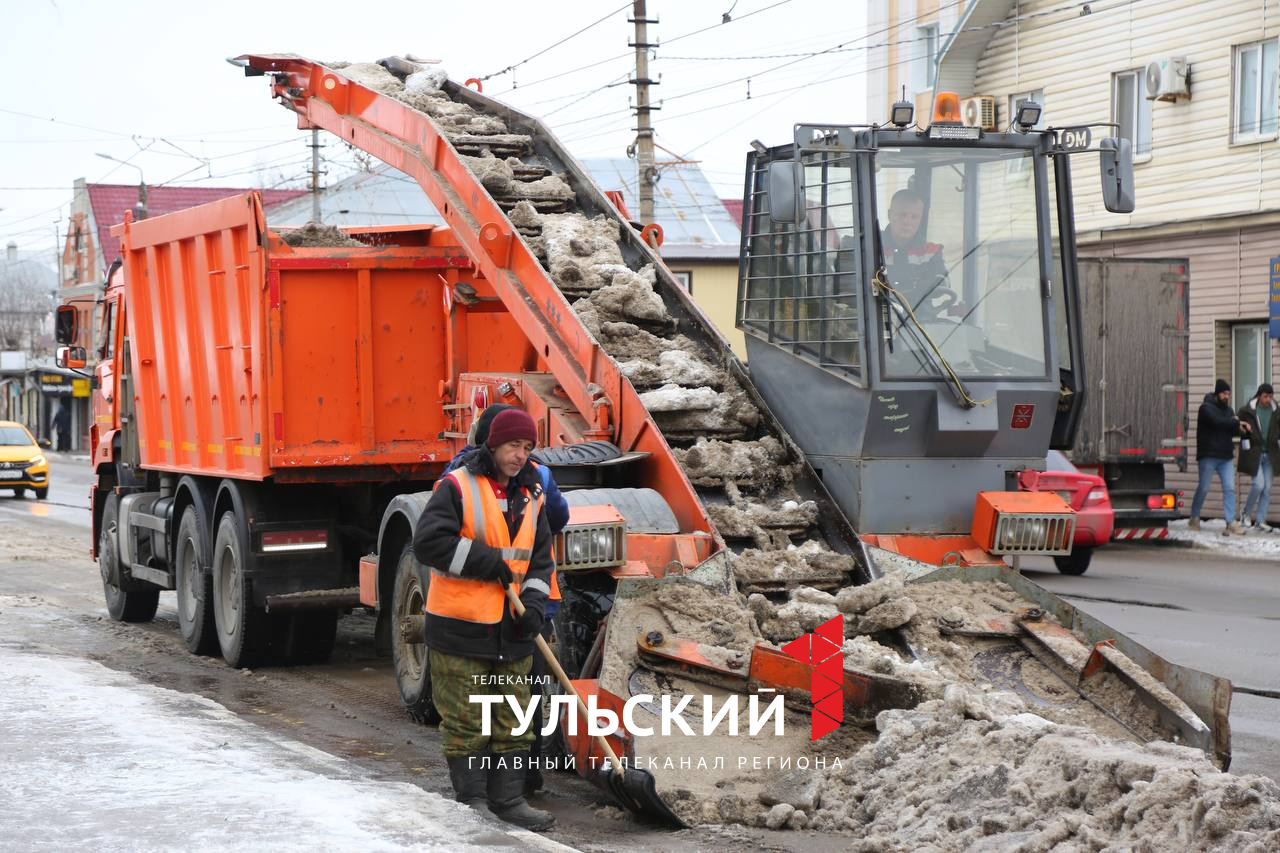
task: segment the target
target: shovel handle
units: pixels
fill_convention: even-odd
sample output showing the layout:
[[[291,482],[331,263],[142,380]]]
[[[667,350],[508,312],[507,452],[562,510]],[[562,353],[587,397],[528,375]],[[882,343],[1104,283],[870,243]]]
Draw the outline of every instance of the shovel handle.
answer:
[[[547,663],[548,667],[553,671],[562,688],[575,699],[579,712],[585,724],[590,725],[589,711],[585,703],[562,668],[552,651],[541,634],[536,634],[535,642]],[[618,757],[604,736],[596,735],[595,739],[597,744],[610,760],[614,773],[621,773],[622,769]],[[504,587],[506,594],[518,616],[523,616],[525,609],[516,592],[514,585]]]

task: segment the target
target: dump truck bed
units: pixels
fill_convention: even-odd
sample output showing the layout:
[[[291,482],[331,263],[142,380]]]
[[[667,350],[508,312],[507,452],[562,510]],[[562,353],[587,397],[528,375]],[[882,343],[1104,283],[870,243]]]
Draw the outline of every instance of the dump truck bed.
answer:
[[[327,479],[385,479],[393,474],[416,475],[450,458],[452,444],[438,435],[446,427],[436,391],[448,368],[440,305],[445,285],[439,272],[471,265],[461,252],[429,246],[293,248],[268,231],[257,195],[248,193],[168,215],[119,226],[130,311],[133,374],[136,378],[140,457],[144,468],[260,480],[267,477],[318,477],[323,468]]]

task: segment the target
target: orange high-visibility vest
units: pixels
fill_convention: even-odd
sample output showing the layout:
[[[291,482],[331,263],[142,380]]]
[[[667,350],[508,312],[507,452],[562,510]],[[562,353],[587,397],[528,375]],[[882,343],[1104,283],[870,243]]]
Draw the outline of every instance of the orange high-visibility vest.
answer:
[[[478,477],[462,467],[448,474],[459,488],[463,510],[460,541],[450,565],[444,572],[434,568],[427,595],[426,610],[434,615],[481,624],[498,624],[502,621],[504,605],[509,606],[502,587],[494,582],[459,577],[473,543],[477,541],[499,550],[513,576],[513,585],[517,592],[524,586],[551,593],[547,583],[537,578],[525,582],[537,529],[537,518],[543,504],[542,493],[527,503],[514,541],[510,534],[505,513],[487,477]]]

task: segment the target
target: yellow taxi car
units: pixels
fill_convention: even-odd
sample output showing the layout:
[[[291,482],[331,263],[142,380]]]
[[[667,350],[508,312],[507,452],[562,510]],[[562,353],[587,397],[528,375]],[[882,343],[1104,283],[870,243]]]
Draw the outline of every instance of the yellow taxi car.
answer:
[[[22,424],[10,421],[0,421],[0,489],[12,489],[15,496],[22,497],[27,489],[34,491],[36,498],[42,500],[47,498],[49,483],[49,463],[34,437]]]

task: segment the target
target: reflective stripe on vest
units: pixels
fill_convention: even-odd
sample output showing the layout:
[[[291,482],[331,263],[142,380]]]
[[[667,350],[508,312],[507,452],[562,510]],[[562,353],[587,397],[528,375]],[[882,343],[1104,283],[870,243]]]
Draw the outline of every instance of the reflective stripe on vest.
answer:
[[[453,478],[461,496],[463,519],[459,534],[461,538],[447,572],[433,571],[427,594],[426,610],[431,614],[481,624],[501,623],[506,597],[500,585],[492,581],[482,581],[459,576],[474,542],[479,542],[497,549],[513,575],[514,586],[518,592],[527,573],[537,529],[537,517],[543,505],[542,493],[527,502],[515,539],[511,538],[507,521],[488,478],[476,476],[463,467],[445,476]],[[536,589],[544,588],[546,583],[534,578],[528,585]]]

